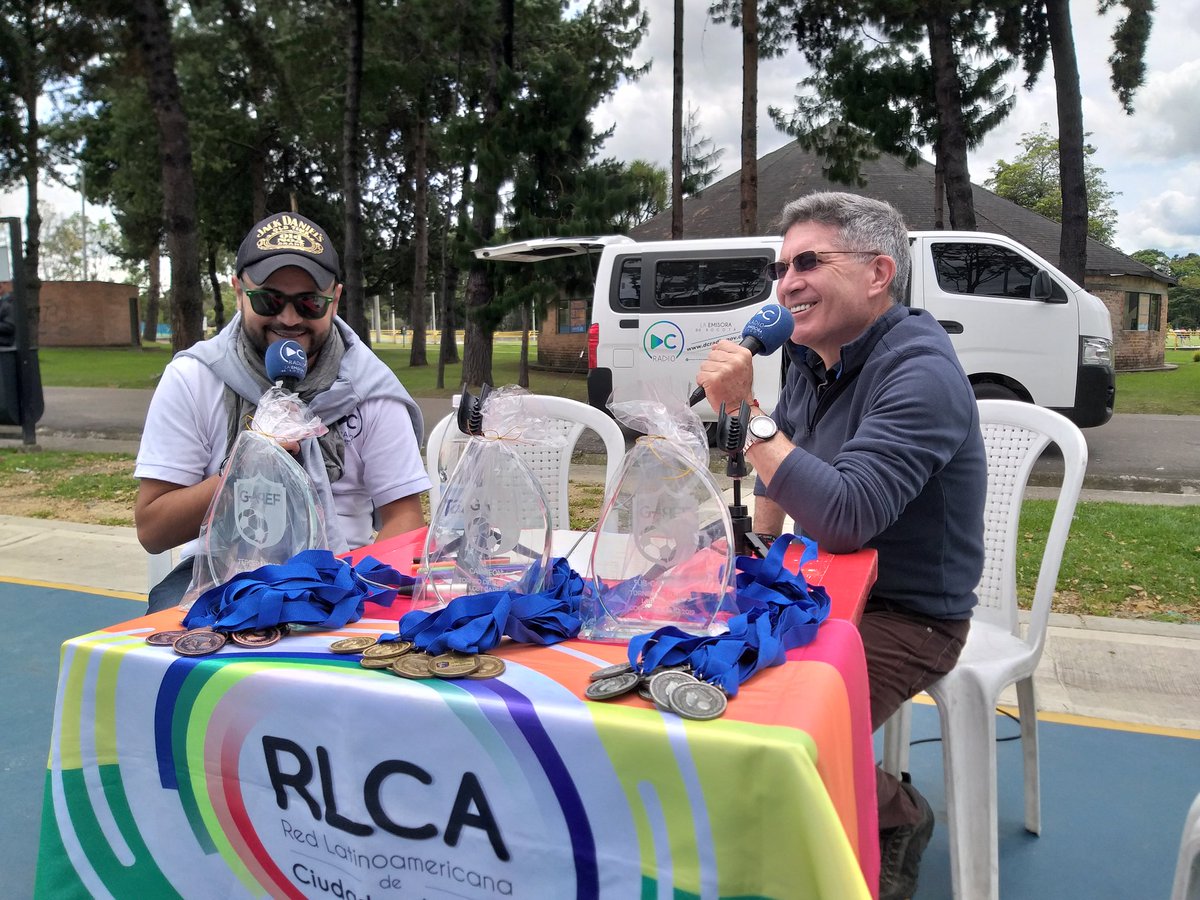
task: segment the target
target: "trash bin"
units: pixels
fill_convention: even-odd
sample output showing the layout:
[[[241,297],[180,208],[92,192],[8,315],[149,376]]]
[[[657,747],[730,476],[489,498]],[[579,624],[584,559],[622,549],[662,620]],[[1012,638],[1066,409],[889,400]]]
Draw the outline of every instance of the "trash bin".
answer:
[[[21,426],[21,416],[20,389],[18,378],[18,355],[15,347],[0,347],[0,425]]]

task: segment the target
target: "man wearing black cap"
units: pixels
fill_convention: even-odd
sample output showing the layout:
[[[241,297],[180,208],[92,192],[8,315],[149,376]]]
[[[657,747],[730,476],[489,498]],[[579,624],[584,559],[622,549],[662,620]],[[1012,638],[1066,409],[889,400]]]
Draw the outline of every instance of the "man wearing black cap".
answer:
[[[233,282],[239,312],[219,334],[176,355],[163,374],[148,411],[135,472],[140,482],[134,513],[140,542],[152,554],[186,543],[180,565],[150,593],[150,612],[177,604],[189,584],[197,534],[219,484],[220,467],[269,383],[263,358],[268,345],[281,340],[296,340],[308,354],[308,372],[295,389],[330,430],[326,435],[287,446],[310,475],[325,508],[338,512],[325,521],[331,549],[340,553],[371,541],[373,517],[378,517],[380,540],[423,525],[419,494],[431,487],[420,456],[423,425],[420,409],[394,375],[336,315],[341,292],[338,256],[323,228],[297,213],[280,213],[258,223],[240,243]]]

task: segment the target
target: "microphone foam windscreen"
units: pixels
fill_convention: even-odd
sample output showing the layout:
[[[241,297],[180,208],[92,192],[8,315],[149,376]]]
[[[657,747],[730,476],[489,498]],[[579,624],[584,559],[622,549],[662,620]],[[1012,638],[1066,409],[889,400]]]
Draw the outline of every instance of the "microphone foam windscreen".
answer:
[[[743,337],[755,337],[763,346],[760,355],[769,355],[780,349],[791,336],[794,326],[793,318],[784,307],[777,303],[770,303],[757,312],[747,323],[742,332]]]
[[[265,367],[269,379],[273,382],[286,378],[303,379],[307,371],[307,354],[298,342],[291,340],[275,341],[268,346],[265,356]]]

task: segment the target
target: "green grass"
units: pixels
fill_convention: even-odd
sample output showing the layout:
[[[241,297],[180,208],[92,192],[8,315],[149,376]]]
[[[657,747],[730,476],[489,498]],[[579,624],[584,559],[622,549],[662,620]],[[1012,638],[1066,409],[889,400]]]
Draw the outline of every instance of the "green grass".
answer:
[[[1095,615],[1147,618],[1172,622],[1200,622],[1200,506],[1175,507],[1131,505],[1103,502],[1082,502],[1077,506],[1058,581],[1058,610]],[[1032,500],[1024,502],[1020,524],[1017,573],[1019,598],[1026,607],[1031,602],[1042,550],[1053,512],[1052,500]]]
[[[43,386],[62,387],[154,388],[162,372],[172,356],[169,346],[164,344],[155,345],[145,344],[142,349],[128,348],[40,348],[38,356]]]
[[[38,351],[42,380],[45,386],[68,387],[154,388],[171,357],[167,344],[145,345],[141,350],[130,348],[44,348]],[[394,372],[413,396],[449,398],[461,388],[462,363],[445,367],[444,389],[436,388],[438,344],[431,344],[428,350],[430,365],[414,368],[409,366],[410,348],[396,346],[385,342],[375,346],[376,353]],[[581,359],[579,371],[573,373],[549,372],[530,369],[530,390],[536,393],[552,394],[586,402],[586,365]],[[516,384],[520,349],[518,343],[496,342],[493,352],[493,386]],[[531,346],[530,355],[536,360],[536,348]]]
[[[1193,360],[1194,351],[1168,350],[1165,355],[1165,362],[1177,365],[1177,369],[1165,372],[1147,372],[1117,374],[1116,411],[1122,413],[1151,413],[1177,415],[1200,415],[1200,363]]]

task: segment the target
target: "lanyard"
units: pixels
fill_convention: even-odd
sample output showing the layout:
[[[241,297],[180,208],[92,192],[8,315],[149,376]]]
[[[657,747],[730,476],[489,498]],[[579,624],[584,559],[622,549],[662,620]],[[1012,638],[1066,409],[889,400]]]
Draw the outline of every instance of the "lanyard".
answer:
[[[784,534],[774,541],[766,558],[737,557],[736,602],[741,613],[728,621],[729,632],[714,636],[695,636],[669,625],[650,634],[633,637],[628,652],[631,664],[642,673],[664,666],[688,665],[697,678],[713,683],[734,697],[740,685],[762,668],[784,663],[787,650],[810,643],[830,611],[829,595],[822,586],[810,586],[800,571],[802,564],[816,556],[816,543],[804,538],[805,551],[795,573],[782,565],[787,547],[796,536]]]
[[[325,549],[310,549],[299,553],[283,564],[269,565],[235,575],[232,579],[201,594],[189,610],[182,625],[187,628],[209,627],[222,632],[268,627],[283,624],[301,624],[334,630],[361,618],[365,602],[369,600],[386,606],[391,604],[399,588],[415,583],[416,579],[405,575],[369,556],[354,565]]]

